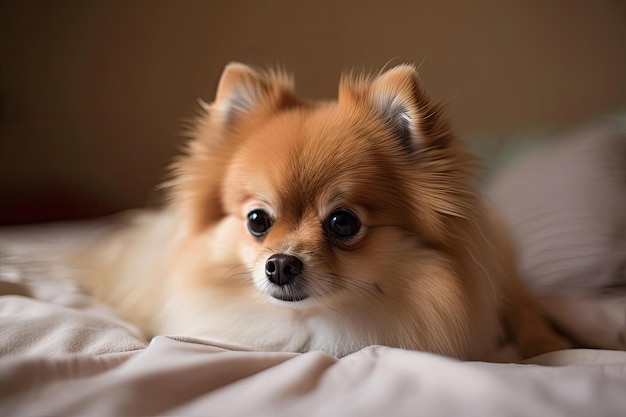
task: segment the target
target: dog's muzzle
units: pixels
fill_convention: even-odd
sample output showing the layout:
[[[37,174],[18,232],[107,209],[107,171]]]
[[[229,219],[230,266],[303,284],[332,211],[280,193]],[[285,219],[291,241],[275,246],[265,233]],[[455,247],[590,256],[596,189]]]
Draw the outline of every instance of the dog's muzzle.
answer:
[[[305,299],[309,296],[303,288],[304,281],[302,278],[303,264],[301,260],[295,256],[284,254],[274,254],[267,259],[265,266],[265,273],[268,280],[274,285],[269,294],[273,297],[283,301],[300,301]]]

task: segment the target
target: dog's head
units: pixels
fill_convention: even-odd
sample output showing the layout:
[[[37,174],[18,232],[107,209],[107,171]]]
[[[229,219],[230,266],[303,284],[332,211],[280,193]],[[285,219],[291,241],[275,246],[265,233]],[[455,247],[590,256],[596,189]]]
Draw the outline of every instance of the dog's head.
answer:
[[[337,305],[347,299],[372,300],[383,294],[392,294],[399,300],[419,282],[419,269],[432,267],[429,253],[450,251],[455,243],[454,221],[467,217],[473,206],[473,195],[468,174],[471,160],[459,147],[441,117],[438,107],[431,105],[419,86],[414,66],[402,65],[374,77],[344,76],[340,83],[338,100],[331,102],[301,102],[295,96],[290,78],[280,72],[260,72],[240,64],[229,64],[222,75],[215,100],[200,119],[187,155],[176,164],[172,197],[186,223],[188,233],[199,234],[227,218],[239,218],[241,233],[235,234],[240,262],[250,267],[253,283],[270,299],[285,305],[302,308]]]

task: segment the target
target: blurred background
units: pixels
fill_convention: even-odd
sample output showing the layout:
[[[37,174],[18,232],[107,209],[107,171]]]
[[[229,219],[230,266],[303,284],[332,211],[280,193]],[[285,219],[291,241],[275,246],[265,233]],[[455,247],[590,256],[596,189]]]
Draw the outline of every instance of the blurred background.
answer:
[[[0,6],[0,224],[9,224],[97,216],[148,204],[155,200],[154,186],[163,179],[165,166],[180,148],[182,122],[195,114],[197,97],[211,102],[222,66],[234,60],[260,66],[280,64],[295,73],[298,94],[310,98],[335,98],[340,73],[345,70],[378,70],[387,63],[414,62],[420,65],[423,86],[434,100],[448,103],[455,130],[464,135],[496,138],[529,128],[573,125],[596,115],[626,108],[626,3],[622,0],[598,0],[506,1],[497,0],[453,1],[262,1],[1,1]]]

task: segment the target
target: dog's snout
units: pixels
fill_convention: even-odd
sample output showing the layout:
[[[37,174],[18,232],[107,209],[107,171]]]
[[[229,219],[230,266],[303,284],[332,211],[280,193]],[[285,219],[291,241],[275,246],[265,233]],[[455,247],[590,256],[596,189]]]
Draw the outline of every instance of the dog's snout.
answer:
[[[274,254],[266,262],[265,268],[266,270],[266,275],[269,281],[281,286],[291,283],[294,279],[302,270],[303,264],[297,257],[283,254]]]

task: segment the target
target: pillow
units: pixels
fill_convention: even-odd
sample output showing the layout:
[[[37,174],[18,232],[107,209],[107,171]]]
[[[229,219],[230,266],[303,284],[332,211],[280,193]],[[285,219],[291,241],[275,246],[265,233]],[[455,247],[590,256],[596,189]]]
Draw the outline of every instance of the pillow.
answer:
[[[495,176],[487,187],[487,196],[510,228],[518,246],[521,274],[536,292],[550,292],[555,289],[576,290],[625,286],[626,282],[626,130],[615,125],[581,131],[543,145],[514,165]]]

